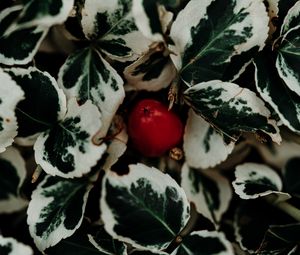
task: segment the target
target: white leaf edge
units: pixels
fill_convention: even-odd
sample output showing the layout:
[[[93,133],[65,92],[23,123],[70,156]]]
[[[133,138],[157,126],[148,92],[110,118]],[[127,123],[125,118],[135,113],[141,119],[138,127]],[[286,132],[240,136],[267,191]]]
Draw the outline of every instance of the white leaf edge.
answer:
[[[97,106],[101,113],[102,126],[100,132],[96,135],[99,137],[105,137],[110,126],[112,120],[119,107],[122,103],[125,97],[125,91],[123,86],[124,82],[123,80],[117,72],[101,55],[96,49],[95,51],[102,62],[106,69],[110,71],[110,75],[114,77],[120,89],[117,92],[112,90],[109,83],[109,87],[106,83],[105,85],[102,77],[99,82],[102,83],[97,86],[102,86],[105,93],[105,98],[104,102],[100,100],[98,104],[94,102]],[[77,96],[78,92],[78,85],[76,84],[70,89],[65,88],[64,85],[63,78],[65,70],[69,70],[71,64],[73,63],[71,61],[72,55],[70,59],[69,57],[59,70],[58,78],[58,82],[59,85],[63,90],[68,100],[72,99],[72,98]],[[90,93],[97,93],[97,90],[93,89]],[[81,78],[78,82],[80,84],[81,82]],[[79,77],[82,78],[82,75]]]
[[[230,182],[215,169],[203,170],[204,171],[198,170],[199,171],[208,178],[215,182],[218,187],[220,192],[219,195],[220,204],[221,208],[217,211],[215,211],[215,217],[217,221],[215,223],[208,206],[207,208],[206,199],[203,193],[203,188],[199,183],[198,187],[201,191],[195,195],[191,190],[191,185],[189,178],[189,173],[190,169],[186,163],[182,166],[181,175],[181,186],[184,190],[189,201],[195,203],[196,211],[208,219],[214,224],[216,228],[219,228],[218,223],[219,225],[222,215],[228,210],[232,196],[232,191]]]
[[[16,22],[13,23],[5,33],[6,34],[10,33],[17,30],[26,29],[34,26],[38,26],[43,27],[48,29],[49,28],[55,25],[58,25],[63,23],[68,17],[73,9],[74,4],[74,0],[59,0],[62,2],[62,6],[58,15],[53,16],[51,15],[40,15],[34,19],[33,20],[22,23],[18,23],[18,19],[19,20],[25,15],[28,8],[32,3],[33,2],[29,2],[29,4],[21,7],[22,11],[19,16],[19,17]]]
[[[190,28],[196,26],[202,18],[209,18],[206,13],[206,11],[209,6],[214,0],[191,0],[177,16],[171,28],[170,35],[175,45],[170,46],[171,50],[176,53],[171,55],[173,61],[178,70],[180,70],[182,66],[182,62],[181,57],[185,51],[186,45],[192,40]],[[252,37],[248,38],[246,42],[239,45],[235,45],[235,52],[228,58],[226,62],[230,62],[231,57],[242,53],[256,46],[260,46],[260,51],[265,45],[265,41],[268,37],[269,27],[268,28],[269,18],[264,5],[262,1],[245,0],[243,1],[236,1],[236,5],[233,11],[237,12],[244,8],[248,10],[253,26]],[[229,26],[233,29],[237,29],[240,27],[236,24]]]
[[[55,245],[61,241],[61,240],[69,237],[80,227],[83,220],[83,215],[74,229],[68,230],[64,228],[62,223],[50,234],[48,239],[46,240],[36,236],[35,233],[35,225],[39,222],[41,213],[45,206],[53,201],[53,197],[46,197],[40,194],[43,190],[42,186],[46,183],[47,179],[52,176],[47,176],[37,187],[32,193],[31,198],[27,212],[27,223],[29,227],[29,231],[32,238],[36,246],[40,251],[44,251],[46,249]],[[93,186],[89,185],[86,189],[86,192],[83,197],[82,211],[84,212],[86,205],[89,193]],[[62,221],[63,222],[64,218]]]
[[[240,198],[245,199],[255,199],[259,197],[264,197],[273,194],[277,196],[276,202],[288,200],[292,197],[287,193],[281,192],[283,185],[280,176],[276,172],[276,171],[266,165],[262,164],[254,163],[244,163],[236,167],[235,174],[235,179],[232,183],[235,192]],[[242,183],[249,180],[249,174],[256,171],[256,178],[266,178],[272,181],[276,186],[278,190],[269,190],[264,192],[258,193],[251,195],[246,194],[244,191],[245,185]]]
[[[105,200],[106,196],[105,182],[109,181],[111,185],[120,186],[129,186],[137,180],[141,178],[147,178],[152,184],[153,189],[157,189],[157,192],[164,194],[166,186],[171,186],[177,190],[183,200],[183,205],[182,220],[184,220],[183,225],[185,226],[189,219],[190,206],[185,193],[183,189],[178,185],[174,179],[167,174],[164,174],[159,170],[153,167],[149,167],[143,164],[139,163],[135,165],[129,165],[129,174],[121,176],[118,176],[115,172],[111,171],[107,172],[103,180],[102,190],[101,195],[100,203],[101,213],[101,218],[104,223],[105,230],[114,238],[120,241],[125,242],[131,244],[138,249],[145,250],[146,248],[136,243],[131,239],[127,237],[121,236],[114,232],[114,227],[117,223],[117,222],[111,209],[107,204]],[[152,251],[158,251],[154,245],[154,247],[147,246]]]
[[[138,28],[143,34],[144,36],[154,42],[157,42],[164,41],[163,35],[159,33],[152,33],[150,26],[148,17],[144,9],[142,0],[133,0],[132,3],[132,10],[133,16],[135,20],[135,23]],[[161,24],[162,32],[165,32],[169,23],[172,21],[173,17],[173,13],[169,11],[167,11],[163,5],[157,4],[157,9],[159,17]]]
[[[18,125],[17,120],[15,113],[16,105],[17,107],[18,102],[24,99],[24,93],[23,91],[10,76],[1,69],[0,70],[0,94],[4,96],[4,99],[0,105],[1,117],[3,117],[3,129],[0,133],[0,153],[5,151],[6,147],[10,146],[13,142],[17,134]]]
[[[283,55],[279,52],[276,59],[276,63],[275,63],[278,73],[280,77],[285,83],[289,89],[296,93],[299,97],[300,95],[300,87],[298,78],[295,75],[295,74],[294,70],[291,70],[288,66]],[[292,32],[295,30],[300,28],[300,25],[294,28],[290,29],[285,35],[283,35],[282,41],[285,41],[287,36]]]
[[[283,35],[289,31],[290,29],[294,29],[293,28],[289,26],[291,25],[290,23],[295,17],[300,16],[300,3],[298,0],[289,10],[284,19],[282,25],[281,29],[280,34]],[[300,17],[299,18],[300,20]]]
[[[46,77],[50,80],[51,84],[55,89],[57,93],[58,97],[58,102],[60,107],[60,111],[58,113],[57,119],[58,121],[63,119],[66,113],[67,109],[67,102],[66,97],[63,90],[59,87],[54,77],[51,76],[48,72],[39,70],[39,69],[35,67],[22,68],[20,67],[21,68],[16,67],[18,68],[13,68],[7,69],[8,71],[13,73],[14,75],[22,77],[25,76],[31,77],[31,73],[37,72],[38,73],[45,76]]]
[[[255,67],[255,78],[256,88],[260,95],[275,111],[278,115],[283,124],[293,131],[299,133],[300,131],[295,129],[290,123],[290,121],[286,118],[284,114],[282,114],[277,105],[273,100],[269,93],[269,91],[265,88],[263,91],[259,85],[258,84],[259,77],[258,76],[258,71],[257,66],[255,62],[253,62],[253,63]],[[299,117],[299,121],[300,123],[300,119]]]
[[[79,148],[70,148],[69,153],[75,152],[74,159],[75,166],[75,170],[68,173],[64,173],[59,169],[55,166],[43,159],[45,148],[45,142],[49,137],[48,132],[42,133],[37,139],[34,145],[34,152],[36,163],[39,164],[46,173],[53,176],[59,176],[64,178],[68,178],[81,177],[85,174],[90,172],[91,168],[96,165],[98,161],[104,153],[107,147],[106,144],[98,145],[94,144],[92,140],[94,136],[101,127],[102,125],[101,119],[101,115],[98,109],[90,100],[86,101],[83,105],[79,106],[75,98],[73,98],[68,101],[68,110],[65,116],[65,118],[80,116],[80,124],[84,123],[84,130],[90,134],[89,152],[82,154],[75,151]]]
[[[98,250],[102,253],[104,254],[111,255],[115,255],[115,254],[108,252],[99,245],[92,235],[88,234],[88,239],[91,244]],[[121,254],[116,254],[119,255],[127,255],[128,253],[127,254],[127,249],[125,248],[123,253]],[[126,248],[125,244],[124,245]]]
[[[251,108],[254,113],[262,115],[268,119],[268,124],[272,125],[276,131],[275,134],[267,132],[263,130],[262,131],[270,136],[273,142],[280,144],[282,140],[279,132],[280,132],[275,120],[270,119],[271,113],[266,106],[264,101],[257,96],[254,92],[246,88],[241,87],[234,83],[229,82],[225,82],[218,80],[211,80],[211,81],[199,83],[191,87],[183,93],[188,94],[190,90],[203,90],[209,87],[215,88],[220,88],[224,89],[221,96],[224,101],[229,102],[233,98],[241,98],[247,102],[247,106]]]
[[[200,231],[192,231],[194,232],[190,233],[190,236],[197,236],[207,238],[219,238],[224,246],[226,250],[218,253],[214,253],[213,255],[234,255],[234,251],[232,246],[230,242],[226,239],[225,235],[221,232],[213,231],[202,230]],[[171,255],[177,255],[178,250],[180,246],[178,248],[171,253]],[[192,255],[192,253],[188,253],[191,255]],[[198,248],[201,249],[201,247]],[[183,244],[184,246],[184,241]]]
[[[19,242],[15,239],[11,237],[3,237],[1,234],[0,236],[0,246],[6,246],[4,245],[10,244],[12,249],[12,253],[11,251],[8,255],[32,255],[34,254],[32,248],[29,246]]]
[[[20,60],[17,60],[13,58],[7,58],[7,57],[0,53],[0,63],[3,64],[10,66],[17,65],[24,65],[29,63],[37,52],[42,42],[46,36],[49,30],[49,28],[40,25],[35,28],[34,32],[37,33],[44,31],[41,37],[36,44],[35,48],[30,52],[29,52],[28,56]],[[23,5],[17,5],[6,9],[0,13],[0,22],[10,14],[11,12],[20,11],[23,9]],[[5,34],[9,34],[15,32],[16,30],[13,24],[6,32],[5,30]]]
[[[21,187],[23,184],[26,178],[27,171],[26,170],[26,164],[23,158],[18,150],[13,147],[8,147],[6,151],[0,154],[0,160],[4,160],[10,162],[14,168],[15,168],[19,178],[18,192],[18,196],[17,196],[10,194],[9,198],[6,200],[0,200],[0,212],[3,213],[11,213],[17,211],[18,211],[24,208],[28,205],[28,201],[20,196],[19,192]]]
[[[110,12],[109,15],[119,6],[117,0],[111,0],[109,1],[105,0],[86,0],[84,6],[84,11],[81,22],[83,28],[83,32],[88,40],[93,34],[95,28],[95,24],[94,19],[98,12],[106,12],[104,11]],[[108,52],[103,49],[100,50],[110,57],[110,58],[121,62],[132,61],[136,60],[142,53],[146,51],[149,45],[151,44],[151,40],[147,39],[139,30],[135,30],[122,36],[122,39],[126,42],[126,46],[132,50],[132,54],[124,57],[124,56],[121,57],[113,55],[109,52]],[[106,41],[113,40],[121,36],[116,36],[112,34],[108,34],[101,38]],[[132,12],[132,8],[122,19],[126,20],[133,19]]]
[[[233,141],[227,145],[224,141],[222,136],[214,130],[209,139],[210,147],[214,147],[208,152],[205,152],[203,142],[209,128],[211,128],[210,124],[201,117],[195,113],[191,108],[189,111],[183,139],[183,147],[187,164],[192,167],[197,168],[204,168],[213,167],[226,160],[233,150],[235,145]]]
[[[160,51],[158,44],[154,44],[150,46],[148,51],[144,53],[133,63],[129,65],[124,69],[123,73],[125,78],[127,82],[125,89],[130,89],[140,91],[138,90],[154,91],[158,91],[162,89],[167,88],[176,77],[177,71],[170,58],[167,64],[166,64],[158,77],[150,80],[144,81],[142,80],[144,73],[137,75],[132,75],[136,68],[149,60],[152,54],[156,52]]]

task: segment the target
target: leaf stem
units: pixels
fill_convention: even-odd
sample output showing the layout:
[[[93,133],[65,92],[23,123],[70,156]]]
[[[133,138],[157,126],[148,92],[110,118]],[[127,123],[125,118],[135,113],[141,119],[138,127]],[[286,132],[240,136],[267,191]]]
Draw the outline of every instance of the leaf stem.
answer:
[[[296,207],[285,201],[281,202],[280,202],[276,204],[275,205],[275,206],[286,213],[290,216],[292,217],[299,222],[300,222],[300,209],[296,208]]]
[[[276,202],[277,198],[277,196],[275,195],[270,195],[265,197],[265,200],[269,203],[287,214],[299,222],[300,222],[300,209],[291,204],[286,201],[282,201]]]
[[[191,205],[190,218],[186,225],[179,234],[179,236],[183,237],[188,235],[191,231],[192,232],[197,222],[198,218],[198,214],[196,210],[195,206],[192,202]]]

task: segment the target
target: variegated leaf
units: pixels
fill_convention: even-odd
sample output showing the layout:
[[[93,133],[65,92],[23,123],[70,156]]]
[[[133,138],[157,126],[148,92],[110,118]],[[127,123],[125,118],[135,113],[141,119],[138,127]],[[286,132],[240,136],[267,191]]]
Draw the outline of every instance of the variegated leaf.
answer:
[[[268,11],[270,19],[269,25],[270,27],[270,34],[272,37],[272,39],[276,39],[276,38],[280,37],[281,34],[282,26],[284,26],[284,20],[287,15],[287,14],[291,8],[295,5],[298,0],[267,0],[267,4],[266,4]],[[272,31],[274,31],[275,29],[275,33],[272,35]]]
[[[96,165],[97,161],[100,160],[106,148],[106,144],[98,145],[93,144],[93,137],[102,126],[101,115],[95,105],[93,105],[89,99],[84,105],[79,106],[75,98],[74,98],[69,101],[67,114],[62,121],[47,131],[41,134],[34,145],[35,157],[36,163],[40,165],[47,174],[56,175],[66,178],[80,177],[90,171],[92,167]]]
[[[254,56],[258,53],[259,49],[259,45],[238,55],[236,55],[232,57],[230,62],[224,71],[222,80],[233,82],[239,78],[247,69],[248,66],[252,63]]]
[[[32,255],[34,254],[32,249],[28,245],[24,245],[24,244],[19,242],[13,238],[9,237],[3,237],[1,234],[0,236],[0,249],[1,255]]]
[[[264,238],[266,232],[270,226],[275,225],[280,225],[288,223],[286,222],[291,222],[291,218],[284,212],[278,209],[264,200],[257,199],[255,200],[248,200],[243,202],[236,208],[236,212],[234,218],[234,227],[236,240],[244,250],[251,254],[255,254],[261,248],[261,244]]]
[[[234,255],[233,249],[230,243],[226,238],[224,234],[221,232],[203,230],[201,231],[195,231],[190,234],[184,238],[182,244],[170,255],[208,255],[206,254],[213,255]]]
[[[164,33],[166,30],[168,25],[171,21],[173,17],[173,13],[166,11],[164,6],[159,3],[162,1],[156,0],[132,0],[133,4],[132,10],[136,25],[143,34],[152,41],[155,42],[164,41]]]
[[[17,130],[18,126],[16,116],[16,112],[15,114],[17,104],[20,100],[24,99],[24,93],[20,87],[14,82],[10,76],[1,69],[0,70],[0,153],[5,151],[6,147],[11,145],[15,136],[17,135]]]
[[[204,118],[220,132],[226,140],[230,139],[235,141],[238,137],[240,132],[253,132],[262,131],[269,135],[275,143],[280,143],[281,139],[278,128],[275,121],[269,119],[271,114],[261,99],[256,96],[256,94],[248,89],[241,87],[233,83],[223,82],[216,80],[200,83],[188,89],[184,93],[185,101],[191,106],[196,113]]]
[[[84,14],[81,21],[84,34],[85,34],[88,39],[97,39],[99,42],[99,46],[103,52],[104,52],[111,58],[123,61],[135,60],[142,52],[146,51],[151,42],[140,32],[135,24],[134,18],[132,12],[132,0],[86,0],[84,6]]]
[[[98,51],[91,48],[86,48],[76,52],[70,56],[60,70],[59,75],[58,83],[64,90],[68,98],[76,97],[79,102],[83,103],[90,99],[95,105],[97,105],[101,113],[101,119],[103,124],[102,128],[101,137],[105,136],[111,123],[112,119],[116,112],[119,106],[123,101],[125,94],[123,86],[123,80],[119,75],[101,56]]]
[[[298,1],[299,0],[272,0],[274,1],[278,1],[279,14],[278,12],[278,14],[279,18],[283,20],[286,16],[288,12]]]
[[[103,226],[100,226],[96,234],[94,235],[88,235],[89,241],[102,253],[100,254],[113,255],[127,255],[127,248],[125,244],[119,241],[113,239],[105,230]]]
[[[22,10],[14,25],[17,29],[22,29],[31,27],[36,26],[50,27],[56,24],[60,24],[64,22],[67,18],[73,8],[74,0],[54,0],[56,1],[48,0],[43,1],[37,0],[27,0],[22,8]]]
[[[216,171],[217,170],[212,169],[203,171],[195,169],[188,167],[186,163],[181,170],[181,185],[185,192],[189,201],[194,203],[196,207],[197,212],[201,214],[212,222],[216,225],[219,224],[222,216],[227,210],[232,197],[232,193],[231,186],[228,180]]]
[[[25,145],[32,145],[34,141],[33,137],[37,137],[38,134],[49,129],[64,117],[66,110],[66,98],[62,90],[58,86],[54,78],[46,72],[43,72],[34,67],[30,67],[26,69],[18,68],[7,69],[13,79],[22,89],[25,93],[25,100],[23,100],[17,105],[16,114],[19,128],[18,129],[18,137],[23,138],[19,140],[16,137],[16,142]]]
[[[256,57],[254,62],[255,66],[255,77],[256,87],[262,97],[276,112],[279,116],[284,125],[294,131],[300,132],[300,97],[288,89],[285,84],[279,76],[275,67],[270,57],[272,52],[267,51],[263,51]]]
[[[281,28],[281,35],[283,35],[289,31],[290,29],[294,28],[299,25],[300,25],[300,3],[299,1],[295,3],[295,5],[291,8],[289,10],[283,21],[283,24]]]
[[[38,186],[33,192],[27,213],[28,215],[27,222],[29,226],[30,233],[33,238],[38,250],[43,251],[47,248],[55,245],[63,239],[70,236],[79,228],[82,221],[88,194],[92,186],[88,184],[87,179],[81,179],[69,180],[51,176],[47,176]]]
[[[300,233],[300,223],[295,223],[297,224],[278,225],[274,225],[270,226],[266,233],[263,241],[261,245],[260,253],[258,253],[262,255],[265,254],[288,254],[292,251],[299,241]]]
[[[245,1],[227,0],[204,0],[206,1],[191,0],[186,6],[178,15],[172,26],[170,35],[174,43],[171,48],[176,54],[172,55],[172,59],[180,73],[183,80],[191,84],[196,84],[200,82],[216,79],[222,79],[224,71],[229,64],[232,57],[255,47],[262,48],[268,36],[268,23],[269,19],[262,1],[244,0]]]
[[[18,150],[14,149],[13,147],[9,147],[5,152],[0,154],[0,213],[11,213],[22,209],[26,207],[28,203],[27,199],[22,198],[20,194],[20,189],[26,177],[26,173],[25,162]]]
[[[280,76],[283,80],[290,90],[294,91],[299,97],[300,94],[300,87],[299,83],[300,79],[299,66],[298,64],[300,59],[299,54],[300,56],[300,46],[299,48],[300,40],[300,25],[288,31],[283,37],[281,43],[278,50],[278,54],[276,64],[277,69]]]
[[[290,194],[281,192],[283,184],[279,175],[274,170],[267,166],[263,164],[251,163],[245,163],[236,167],[235,176],[236,180],[232,183],[236,194],[243,199],[255,199],[259,197],[267,196],[272,194],[277,196],[277,201],[282,201],[291,198]]]
[[[43,39],[46,35],[48,31],[48,28],[43,26],[35,26],[33,27],[10,31],[10,33],[6,34],[6,31],[18,16],[23,8],[20,4],[6,9],[0,13],[0,64],[11,65],[21,65],[29,63],[33,58],[37,51]]]
[[[124,76],[127,81],[128,85],[132,87],[137,90],[157,91],[164,88],[168,87],[172,81],[176,76],[176,69],[170,58],[168,54],[166,54],[166,50],[163,44],[156,44],[155,46],[151,46],[149,50],[145,53],[136,61],[130,65],[125,68],[124,72]]]
[[[213,167],[218,164],[225,160],[235,147],[233,141],[228,144],[225,143],[222,136],[207,122],[203,118],[197,115],[191,108],[188,115],[187,123],[185,128],[184,141],[183,147],[186,160],[187,164],[191,167],[196,168],[204,168]]]
[[[127,175],[119,176],[113,172],[108,172],[103,181],[101,203],[102,220],[104,221],[106,231],[114,238],[131,244],[135,247],[145,250],[158,251],[166,248],[186,224],[189,218],[189,204],[182,188],[169,176],[154,168],[151,168],[141,164],[129,166],[130,170]]]

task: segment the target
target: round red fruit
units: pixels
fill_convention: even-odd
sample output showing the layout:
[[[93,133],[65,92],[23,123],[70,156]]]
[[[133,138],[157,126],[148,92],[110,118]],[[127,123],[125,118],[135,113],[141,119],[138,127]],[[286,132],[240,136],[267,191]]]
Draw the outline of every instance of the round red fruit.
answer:
[[[175,147],[179,143],[181,142],[183,134],[183,125],[179,117],[173,112],[168,110],[167,106],[157,100],[151,99],[145,99],[138,102],[133,108],[129,115],[128,128],[129,136],[134,147],[142,154],[149,157],[157,157],[162,155],[169,150]]]

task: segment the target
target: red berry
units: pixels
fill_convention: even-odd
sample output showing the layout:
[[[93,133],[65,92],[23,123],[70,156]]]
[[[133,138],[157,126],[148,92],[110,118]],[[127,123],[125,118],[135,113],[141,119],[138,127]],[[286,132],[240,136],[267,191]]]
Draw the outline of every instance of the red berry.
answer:
[[[145,156],[152,157],[160,156],[177,145],[182,140],[183,132],[183,124],[177,115],[171,111],[168,110],[167,106],[158,101],[151,99],[144,99],[137,103],[130,112],[128,124],[128,133],[134,147]]]

